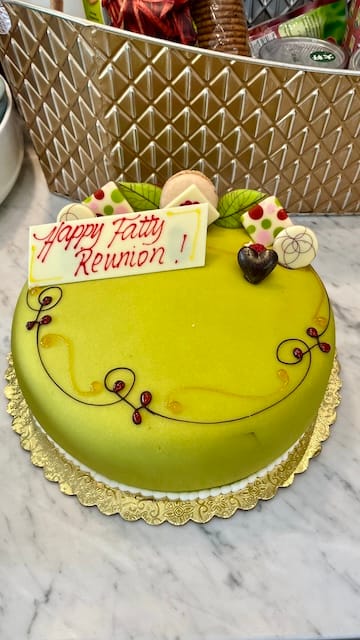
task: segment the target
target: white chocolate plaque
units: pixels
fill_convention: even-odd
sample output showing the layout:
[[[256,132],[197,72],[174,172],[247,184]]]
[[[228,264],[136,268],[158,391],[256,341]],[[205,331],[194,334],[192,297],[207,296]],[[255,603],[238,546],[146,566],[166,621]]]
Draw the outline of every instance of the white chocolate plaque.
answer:
[[[133,275],[203,266],[205,262],[208,204],[196,204],[192,205],[70,221],[62,221],[55,223],[30,227],[29,238],[29,258],[28,283],[30,287]]]

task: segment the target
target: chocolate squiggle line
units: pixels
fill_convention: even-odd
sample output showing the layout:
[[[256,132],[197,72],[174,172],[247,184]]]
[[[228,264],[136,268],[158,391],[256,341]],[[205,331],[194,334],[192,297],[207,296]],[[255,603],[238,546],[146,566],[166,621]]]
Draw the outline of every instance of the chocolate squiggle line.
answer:
[[[55,286],[50,286],[45,289],[42,289],[36,299],[38,303],[38,307],[36,307],[29,303],[32,301],[34,289],[28,290],[27,293],[27,306],[34,311],[40,313],[45,305],[48,312],[59,304],[62,298],[63,294],[63,290],[59,286]],[[54,298],[54,291],[57,294]]]
[[[141,409],[147,409],[152,399],[152,394],[148,391],[143,391],[140,395],[140,404],[135,405],[127,398],[133,388],[136,380],[135,372],[131,369],[127,367],[118,367],[110,370],[106,375],[104,381],[104,385],[107,390],[114,393],[133,410],[132,417],[133,423],[137,426],[141,424],[142,420]],[[121,378],[116,380],[112,385],[110,382],[110,378],[115,372],[119,374],[124,373],[130,373],[132,377],[132,381],[129,388],[125,394],[122,393],[126,386],[125,382]]]
[[[133,411],[132,417],[134,424],[139,425],[141,421],[140,411],[143,410],[154,416],[173,422],[189,424],[203,424],[212,425],[234,423],[261,414],[283,402],[294,393],[302,385],[308,374],[312,363],[312,350],[321,344],[319,340],[327,331],[330,320],[330,302],[326,293],[328,308],[328,316],[326,325],[322,332],[316,335],[317,340],[314,345],[309,346],[304,340],[296,338],[288,338],[280,342],[276,350],[276,357],[280,363],[288,365],[295,365],[303,361],[305,355],[308,355],[308,363],[302,377],[293,389],[282,398],[252,413],[222,420],[194,420],[172,416],[151,409],[148,402],[142,402],[140,397],[140,405],[130,401],[128,397],[135,385],[136,375],[134,371],[127,367],[117,367],[108,371],[104,378],[104,387],[111,393],[116,395],[116,400],[104,403],[94,403],[80,399],[67,391],[56,381],[47,368],[41,354],[40,345],[40,330],[43,325],[39,319],[45,307],[47,311],[58,305],[62,298],[63,293],[60,287],[48,287],[39,294],[38,298],[39,308],[35,308],[28,303],[29,308],[37,312],[36,320],[28,323],[33,325],[26,328],[30,329],[37,325],[36,337],[38,357],[45,372],[57,388],[74,401],[87,406],[98,407],[112,406],[124,401]],[[280,358],[280,348],[292,342],[303,345],[304,349],[299,359],[293,353],[295,360],[289,361]],[[115,372],[126,372],[130,373],[132,380],[129,388],[123,393],[126,386],[121,379],[117,381],[121,385],[110,385],[110,376]],[[55,301],[43,301],[49,296],[51,288],[57,290],[61,293]],[[330,350],[330,346],[325,343],[329,348],[324,353]],[[146,390],[145,394],[151,394]]]
[[[44,310],[49,311],[56,307],[60,302],[63,296],[63,290],[58,286],[51,286],[41,290],[37,298],[38,307],[29,303],[32,301],[32,295],[28,290],[26,299],[27,301],[27,306],[37,314],[35,320],[31,320],[27,322],[26,327],[29,330],[33,329],[36,325],[36,343],[38,355],[40,361],[43,369],[49,378],[58,389],[68,397],[81,404],[88,406],[111,406],[117,404],[121,401],[119,398],[110,402],[102,403],[92,403],[78,398],[64,389],[56,380],[50,372],[47,367],[42,356],[40,348],[40,331],[43,324],[41,321],[41,314]],[[57,296],[51,295],[54,291],[58,294]],[[49,324],[52,318],[49,316],[50,320],[44,324]]]

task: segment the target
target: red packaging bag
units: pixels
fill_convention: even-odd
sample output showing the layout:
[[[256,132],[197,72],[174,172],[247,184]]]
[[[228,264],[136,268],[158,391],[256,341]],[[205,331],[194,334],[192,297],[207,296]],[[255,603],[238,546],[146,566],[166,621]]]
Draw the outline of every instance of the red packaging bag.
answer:
[[[195,45],[197,42],[197,37],[189,6],[188,0],[154,0],[150,1],[146,0],[103,0],[102,4],[109,16],[111,26],[116,27],[145,35],[169,40],[187,45]]]

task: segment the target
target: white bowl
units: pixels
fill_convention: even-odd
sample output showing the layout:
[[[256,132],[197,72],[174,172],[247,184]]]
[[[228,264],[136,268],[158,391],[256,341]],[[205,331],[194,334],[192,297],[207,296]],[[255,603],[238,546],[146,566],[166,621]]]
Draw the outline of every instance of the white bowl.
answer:
[[[10,89],[4,79],[8,102],[7,107],[4,115],[0,123],[0,203],[5,199],[10,192],[16,181],[20,171],[24,155],[24,145],[23,134],[20,120],[15,108]]]

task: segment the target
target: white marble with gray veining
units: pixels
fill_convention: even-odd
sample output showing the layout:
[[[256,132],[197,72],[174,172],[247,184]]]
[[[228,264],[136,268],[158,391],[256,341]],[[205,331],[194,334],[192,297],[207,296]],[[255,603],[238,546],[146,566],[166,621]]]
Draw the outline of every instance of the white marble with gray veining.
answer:
[[[326,283],[336,313],[339,357],[342,365],[343,392],[337,422],[321,454],[289,489],[282,489],[274,499],[249,512],[239,512],[229,520],[213,520],[206,525],[189,524],[179,528],[166,524],[154,528],[142,522],[126,523],[119,516],[105,517],[94,508],[83,508],[75,498],[65,496],[33,466],[10,427],[5,398],[1,393],[0,452],[0,640],[209,640],[335,638],[360,637],[360,250],[360,216],[311,217],[305,219],[316,230],[321,249],[315,265]],[[27,233],[28,225],[52,221],[65,200],[49,193],[33,151],[28,145],[21,174],[12,193],[0,207],[0,315],[1,371],[5,371],[12,313],[20,289],[26,277]]]

